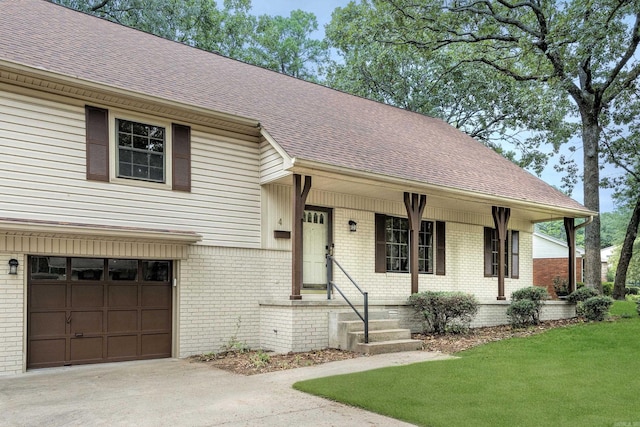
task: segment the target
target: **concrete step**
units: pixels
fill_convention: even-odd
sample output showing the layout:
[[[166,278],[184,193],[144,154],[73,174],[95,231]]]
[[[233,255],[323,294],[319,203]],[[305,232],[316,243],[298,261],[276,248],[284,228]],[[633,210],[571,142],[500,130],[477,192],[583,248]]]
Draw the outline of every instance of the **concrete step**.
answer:
[[[379,330],[369,331],[369,343],[402,340],[411,338],[410,330],[406,329],[390,329],[386,330]],[[359,343],[364,343],[364,331],[348,332],[347,339],[347,348],[353,351]]]
[[[399,340],[395,340],[379,342],[371,342],[367,344],[363,343],[358,343],[356,347],[352,350],[354,351],[370,355],[408,351],[412,351],[421,350],[423,345],[422,341],[410,339],[401,339]]]
[[[362,322],[359,316],[353,311],[347,312],[333,313],[330,315],[335,316],[336,322],[345,321],[358,321]],[[376,310],[372,311],[369,311],[368,315],[369,321],[376,320],[385,319],[389,319],[390,316],[388,311],[384,310]],[[363,314],[363,310],[360,306],[359,311]]]
[[[399,329],[399,319],[374,319],[369,321],[369,331],[391,329]],[[352,332],[363,331],[364,325],[362,320],[358,319],[359,320],[340,321],[338,324],[338,333],[347,333]]]

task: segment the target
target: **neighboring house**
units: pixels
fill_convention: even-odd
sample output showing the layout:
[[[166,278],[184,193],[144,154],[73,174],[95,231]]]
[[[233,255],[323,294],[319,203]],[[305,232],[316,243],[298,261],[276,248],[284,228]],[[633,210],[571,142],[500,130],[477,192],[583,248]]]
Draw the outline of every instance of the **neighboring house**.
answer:
[[[568,258],[569,254],[569,247],[566,242],[538,232],[533,232],[533,283],[538,286],[545,286],[551,295],[555,297],[556,295],[554,288],[554,279],[558,278],[568,282],[569,278]],[[583,263],[584,249],[576,246],[576,282],[582,282]]]
[[[533,284],[532,243],[534,223],[563,218],[571,230],[575,220],[596,214],[443,121],[360,98],[163,39],[39,0],[4,0],[0,2],[0,145],[4,160],[0,173],[0,264],[7,267],[0,275],[0,374],[17,373],[29,368],[162,357],[181,357],[218,350],[233,339],[255,347],[280,351],[298,351],[328,347],[329,313],[350,310],[339,298],[326,300],[325,247],[330,247],[344,269],[369,293],[372,310],[383,309],[408,322],[407,296],[418,290],[464,291],[475,294],[483,305],[476,325],[503,323],[507,299],[514,290]],[[545,307],[546,316],[570,316],[572,307],[560,302]],[[333,277],[358,305],[357,294],[336,270]]]
[[[616,249],[616,246],[611,246],[601,249],[601,280],[606,283],[607,279],[607,275],[609,268],[613,266],[613,261],[611,257]]]

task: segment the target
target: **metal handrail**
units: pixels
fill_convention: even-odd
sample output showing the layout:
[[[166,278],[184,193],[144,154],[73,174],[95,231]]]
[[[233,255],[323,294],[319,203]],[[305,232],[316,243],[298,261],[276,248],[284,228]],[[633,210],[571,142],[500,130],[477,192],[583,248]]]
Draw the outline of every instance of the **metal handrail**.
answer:
[[[368,307],[368,292],[362,290],[355,281],[345,270],[328,250],[326,255],[327,261],[327,299],[331,299],[332,289],[335,288],[340,294],[356,314],[364,323],[364,342],[369,344],[369,327],[368,322],[369,318]],[[364,309],[362,315],[360,312],[351,302],[337,285],[332,281],[332,274],[333,270],[332,265],[335,264],[344,274],[355,287],[363,296],[364,300]]]

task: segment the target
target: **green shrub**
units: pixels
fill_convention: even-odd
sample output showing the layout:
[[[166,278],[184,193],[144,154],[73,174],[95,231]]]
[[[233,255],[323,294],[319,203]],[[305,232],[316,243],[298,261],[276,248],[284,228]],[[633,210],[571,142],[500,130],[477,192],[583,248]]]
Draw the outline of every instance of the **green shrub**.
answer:
[[[526,299],[520,299],[522,300],[513,301],[507,309],[507,314],[513,327],[523,327],[532,324],[537,324],[539,321],[539,306],[533,301]]]
[[[614,301],[611,297],[605,296],[594,296],[582,302],[582,311],[585,318],[592,321],[603,321]]]
[[[549,295],[545,288],[537,286],[522,288],[512,293],[512,302],[507,310],[507,314],[510,319],[512,326],[517,327],[525,326],[529,324],[538,324],[540,321],[540,313],[544,300],[548,299]]]
[[[561,296],[565,296],[569,294],[569,284],[567,279],[561,278],[560,276],[556,276],[552,279],[553,281],[553,285],[556,296],[560,297]]]
[[[430,333],[443,334],[447,332],[459,332],[468,330],[469,325],[478,311],[479,301],[472,295],[459,292],[441,292],[427,291],[411,295],[408,301],[415,311],[423,317],[424,321],[424,333]]]
[[[639,315],[640,315],[640,299],[639,299],[637,300],[636,301],[636,305],[637,303],[636,309]]]
[[[634,285],[630,285],[625,288],[625,294],[628,295],[639,295],[640,293],[640,287]]]
[[[576,290],[569,295],[567,299],[570,303],[575,303],[582,302],[590,298],[598,295],[598,292],[594,288],[586,287],[581,287]]]
[[[603,282],[602,284],[603,290],[603,294],[607,296],[611,296],[613,291],[614,283],[612,282]]]

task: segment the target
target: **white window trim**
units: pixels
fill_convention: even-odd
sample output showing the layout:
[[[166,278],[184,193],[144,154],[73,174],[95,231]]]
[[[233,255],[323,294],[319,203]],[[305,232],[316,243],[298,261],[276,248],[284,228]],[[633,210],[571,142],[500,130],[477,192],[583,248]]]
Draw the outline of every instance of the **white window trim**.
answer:
[[[110,182],[119,184],[158,189],[168,190],[172,190],[172,122],[155,117],[111,108],[109,108],[109,160]],[[126,120],[165,128],[165,146],[164,150],[165,158],[165,182],[163,183],[127,178],[118,177],[117,170],[117,157],[116,119]]]

